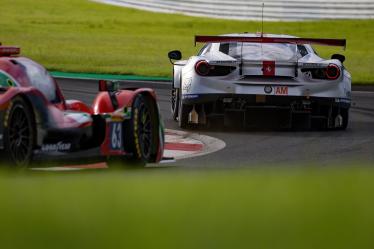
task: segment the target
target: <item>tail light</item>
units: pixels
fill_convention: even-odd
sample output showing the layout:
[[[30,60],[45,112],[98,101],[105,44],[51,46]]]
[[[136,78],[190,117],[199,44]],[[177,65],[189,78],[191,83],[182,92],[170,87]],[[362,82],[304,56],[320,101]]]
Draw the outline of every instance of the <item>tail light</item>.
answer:
[[[203,76],[224,76],[229,74],[235,70],[237,68],[233,66],[212,65],[210,65],[207,61],[203,60],[199,60],[195,65],[195,70],[198,75]]]
[[[340,69],[337,65],[333,64],[329,64],[325,71],[325,72],[327,79],[332,80],[333,80],[337,79],[340,75]]]
[[[201,76],[207,76],[209,74],[211,67],[209,63],[203,60],[198,61],[195,65],[195,71]]]
[[[309,73],[311,74],[311,78],[313,79],[330,80],[334,80],[338,79],[341,74],[341,71],[339,66],[335,64],[330,64],[326,67],[322,68],[305,68],[301,69],[302,72]]]

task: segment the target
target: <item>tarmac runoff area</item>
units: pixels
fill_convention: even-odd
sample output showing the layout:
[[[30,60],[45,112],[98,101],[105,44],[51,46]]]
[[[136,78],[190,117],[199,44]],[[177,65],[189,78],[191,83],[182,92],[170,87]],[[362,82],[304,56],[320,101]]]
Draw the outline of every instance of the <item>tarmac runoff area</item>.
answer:
[[[164,166],[164,164],[176,162],[178,160],[200,156],[209,154],[218,151],[222,149],[226,146],[225,142],[219,139],[209,136],[188,132],[169,129],[165,129],[165,142],[164,159],[158,164],[150,164],[145,167],[153,167]],[[31,170],[48,171],[68,171],[88,169],[104,169],[109,168],[105,162],[100,162],[98,163],[79,165],[68,165],[60,167],[36,168],[31,168]]]

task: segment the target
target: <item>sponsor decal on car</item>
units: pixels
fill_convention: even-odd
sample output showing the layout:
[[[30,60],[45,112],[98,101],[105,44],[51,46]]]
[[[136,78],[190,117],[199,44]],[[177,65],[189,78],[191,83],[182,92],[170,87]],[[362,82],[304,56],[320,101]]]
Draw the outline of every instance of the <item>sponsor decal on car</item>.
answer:
[[[189,99],[198,98],[199,96],[200,95],[192,94],[184,94],[186,95],[182,95],[182,99]]]
[[[313,78],[312,75],[311,71],[307,71],[303,72],[303,75],[308,79],[312,79]]]
[[[276,86],[275,89],[275,95],[288,95],[288,86]]]
[[[69,151],[71,148],[71,143],[64,143],[61,141],[57,142],[59,143],[51,144],[43,144],[41,150],[44,152],[52,152],[65,151]]]
[[[236,65],[240,64],[240,62],[235,60],[236,61],[232,60],[234,61],[226,60],[228,61],[211,61],[210,64],[231,64]]]
[[[328,66],[326,64],[318,63],[305,63],[300,67],[305,68],[324,68]]]
[[[263,61],[263,69],[262,67],[263,75],[266,76],[274,76],[275,74],[275,61]]]
[[[192,80],[192,78],[185,78],[182,83],[182,88],[185,92],[189,92],[191,88]]]
[[[268,94],[272,93],[273,89],[272,86],[268,85],[264,87],[264,92]]]

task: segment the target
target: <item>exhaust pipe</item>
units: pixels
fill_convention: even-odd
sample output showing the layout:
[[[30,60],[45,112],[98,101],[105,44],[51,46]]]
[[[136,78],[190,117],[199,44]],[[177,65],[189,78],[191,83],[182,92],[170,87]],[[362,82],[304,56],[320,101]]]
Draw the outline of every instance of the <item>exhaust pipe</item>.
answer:
[[[204,105],[202,103],[199,113],[196,111],[195,104],[193,107],[190,113],[189,112],[189,117],[188,122],[192,124],[201,124],[205,125],[207,121]]]
[[[189,114],[188,122],[192,124],[198,124],[199,122],[198,123],[199,119],[199,116],[195,109],[195,105],[193,105],[193,107],[190,113]]]
[[[343,125],[343,116],[342,118],[341,114],[338,114],[335,119],[335,126],[336,128],[344,126]]]

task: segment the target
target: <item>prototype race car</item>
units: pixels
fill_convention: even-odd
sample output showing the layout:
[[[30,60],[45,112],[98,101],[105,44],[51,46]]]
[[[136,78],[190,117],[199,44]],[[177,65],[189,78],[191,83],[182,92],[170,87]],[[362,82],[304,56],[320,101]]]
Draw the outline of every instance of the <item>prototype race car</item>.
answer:
[[[99,81],[99,91],[91,107],[78,100],[65,100],[59,87],[44,67],[27,58],[18,56],[20,52],[19,47],[0,46],[0,148],[3,152],[1,157],[2,161],[6,160],[8,164],[21,166],[30,164],[35,155],[56,155],[78,151],[86,151],[93,148],[99,148],[99,155],[108,158],[126,158],[143,163],[160,161],[163,155],[164,141],[164,132],[162,123],[160,118],[154,90],[146,88],[134,89],[119,89],[115,82]]]
[[[326,60],[319,57],[311,45],[346,46],[346,41],[342,39],[327,39],[299,38],[291,36],[258,33],[254,34],[245,33],[243,34],[230,34],[219,36],[196,36],[194,41],[206,43],[197,55],[191,57],[187,60],[181,60],[182,56],[181,52],[177,50],[169,52],[168,56],[173,65],[173,80],[171,104],[172,117],[178,121],[180,127],[185,128],[192,124],[206,124],[223,118],[225,126],[237,125],[255,127],[259,126],[289,128],[346,129],[348,124],[351,99],[351,75],[345,68],[343,64],[345,57],[339,54],[332,55],[331,59]]]

